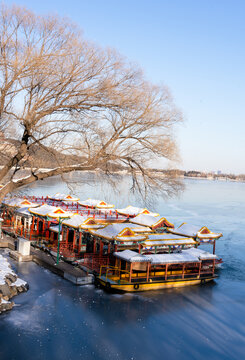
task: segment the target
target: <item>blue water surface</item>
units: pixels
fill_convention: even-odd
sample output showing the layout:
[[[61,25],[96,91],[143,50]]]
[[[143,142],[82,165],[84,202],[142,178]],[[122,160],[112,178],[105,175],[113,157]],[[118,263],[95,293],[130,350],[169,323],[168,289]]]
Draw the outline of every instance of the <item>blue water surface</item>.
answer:
[[[219,277],[215,282],[204,285],[134,294],[111,295],[91,285],[77,287],[33,263],[19,263],[11,262],[19,276],[29,282],[30,288],[28,292],[20,295],[14,299],[16,306],[12,311],[0,316],[0,360],[88,359],[147,359],[245,359],[245,353],[245,183],[201,180],[185,180],[186,189],[182,195],[172,200],[159,199],[153,201],[152,210],[157,211],[177,226],[184,222],[199,225],[206,225],[212,230],[223,233],[223,237],[217,242],[216,253],[222,257],[224,262],[219,272]],[[136,198],[125,192],[125,182],[118,184],[117,192],[104,180],[99,183],[87,184],[88,179],[81,177],[78,185],[74,185],[76,193],[83,199],[92,197],[114,203],[118,206],[137,205]],[[58,191],[68,192],[66,184],[59,179],[52,179],[34,185],[28,191],[34,195],[52,194]]]

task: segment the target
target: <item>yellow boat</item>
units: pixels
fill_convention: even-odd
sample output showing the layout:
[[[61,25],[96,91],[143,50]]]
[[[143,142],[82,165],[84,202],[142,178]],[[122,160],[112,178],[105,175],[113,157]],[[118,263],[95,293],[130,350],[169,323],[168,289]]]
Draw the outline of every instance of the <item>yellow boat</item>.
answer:
[[[163,254],[157,254],[143,255],[131,250],[126,250],[114,253],[115,259],[115,266],[102,266],[99,274],[96,278],[95,283],[110,291],[134,292],[154,290],[167,288],[202,284],[211,281],[217,277],[215,273],[215,263],[217,259],[217,255],[211,254],[202,250],[194,248],[190,248],[179,253]]]

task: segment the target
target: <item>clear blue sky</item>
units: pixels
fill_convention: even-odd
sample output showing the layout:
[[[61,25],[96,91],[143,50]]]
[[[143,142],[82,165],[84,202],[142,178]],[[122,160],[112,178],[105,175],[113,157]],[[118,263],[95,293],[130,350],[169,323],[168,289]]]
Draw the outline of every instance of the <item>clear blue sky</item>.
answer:
[[[148,79],[155,83],[166,84],[170,88],[176,103],[184,112],[185,122],[175,130],[183,163],[178,166],[184,169],[194,169],[207,171],[220,170],[224,172],[245,173],[245,20],[245,1],[241,0],[117,0],[15,0],[9,0],[4,3],[23,5],[39,13],[53,13],[69,17],[82,28],[85,36],[101,45],[114,47],[132,61],[137,63],[143,68]]]

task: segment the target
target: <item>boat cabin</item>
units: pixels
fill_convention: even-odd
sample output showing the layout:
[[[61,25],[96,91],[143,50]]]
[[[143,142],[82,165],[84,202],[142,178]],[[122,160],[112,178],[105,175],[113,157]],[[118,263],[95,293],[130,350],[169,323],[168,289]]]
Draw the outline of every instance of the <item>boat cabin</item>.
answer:
[[[196,247],[200,244],[192,238],[190,238],[173,234],[165,233],[156,233],[152,234],[148,234],[146,239],[140,243],[139,251],[141,254],[145,253],[149,254],[150,253],[167,253],[176,252],[192,247]]]
[[[139,249],[139,242],[144,240],[147,238],[147,234],[152,233],[152,230],[148,227],[141,226],[130,223],[119,223],[117,224],[111,224],[97,230],[90,229],[89,231],[91,235],[91,241],[93,242],[94,252],[98,252],[98,248],[101,255],[108,254],[118,250],[131,249]]]
[[[96,280],[100,285],[108,290],[132,292],[137,291],[142,291],[153,290],[172,287],[194,285],[207,282],[212,280],[216,277],[215,272],[215,261],[217,256],[198,249],[193,248],[184,250],[180,253],[143,255],[131,250],[126,250],[114,253],[115,261],[115,266],[102,266]]]

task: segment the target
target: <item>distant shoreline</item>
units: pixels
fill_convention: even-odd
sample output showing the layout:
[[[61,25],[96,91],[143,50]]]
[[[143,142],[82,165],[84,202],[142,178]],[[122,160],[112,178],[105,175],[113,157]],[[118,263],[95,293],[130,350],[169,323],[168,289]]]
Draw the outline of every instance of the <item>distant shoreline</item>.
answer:
[[[196,171],[190,171],[188,172],[180,170],[167,170],[149,169],[149,171],[153,172],[155,176],[160,177],[165,177],[168,175],[170,175],[177,178],[197,180],[206,180],[213,181],[217,180],[220,181],[241,182],[241,183],[245,182],[245,174],[238,175],[228,174],[219,174],[203,173]],[[121,170],[111,171],[112,174],[119,175],[125,175],[129,174],[126,168]],[[99,169],[93,170],[80,171],[81,173],[103,173],[103,170]],[[27,176],[31,168],[26,168],[21,170],[21,174],[20,178],[26,175]],[[49,168],[40,168],[36,170],[45,171],[49,171],[53,169]],[[0,166],[0,169],[4,167]],[[78,173],[79,171],[75,171]]]

